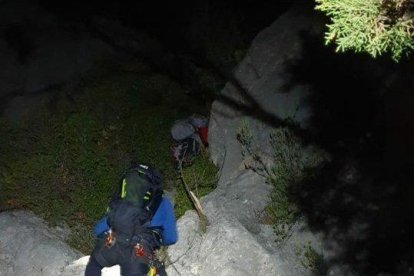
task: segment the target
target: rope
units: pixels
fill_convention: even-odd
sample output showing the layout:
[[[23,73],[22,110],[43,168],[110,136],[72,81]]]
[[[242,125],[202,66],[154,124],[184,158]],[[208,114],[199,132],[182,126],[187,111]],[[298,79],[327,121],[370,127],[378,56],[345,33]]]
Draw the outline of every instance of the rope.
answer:
[[[196,210],[200,220],[200,224],[202,232],[205,232],[206,228],[209,224],[209,223],[208,219],[203,210],[199,200],[195,195],[190,189],[185,179],[182,168],[182,160],[178,159],[178,169],[180,178],[184,186],[187,195],[193,204]]]

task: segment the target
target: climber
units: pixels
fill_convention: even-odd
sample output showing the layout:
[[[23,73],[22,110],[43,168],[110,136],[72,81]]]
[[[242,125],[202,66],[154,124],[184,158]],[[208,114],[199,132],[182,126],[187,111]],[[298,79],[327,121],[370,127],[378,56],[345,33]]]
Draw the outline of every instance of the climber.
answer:
[[[155,251],[162,246],[167,246],[175,243],[178,239],[175,218],[172,205],[168,198],[163,193],[161,176],[158,171],[150,166],[142,164],[133,164],[124,172],[118,187],[111,200],[106,214],[95,226],[94,233],[98,241],[91,255],[85,271],[85,276],[101,275],[101,269],[120,264],[122,276],[166,275],[164,265],[155,257]]]

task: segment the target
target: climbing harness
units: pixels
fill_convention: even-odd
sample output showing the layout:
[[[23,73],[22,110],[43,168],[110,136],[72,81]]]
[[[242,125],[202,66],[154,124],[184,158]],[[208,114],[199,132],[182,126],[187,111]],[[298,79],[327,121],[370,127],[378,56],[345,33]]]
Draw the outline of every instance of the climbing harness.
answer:
[[[144,248],[141,244],[137,243],[134,247],[134,253],[136,257],[143,257],[145,254]]]
[[[157,275],[157,270],[155,266],[151,266],[149,270],[147,275],[150,276],[157,276],[158,274]]]
[[[159,263],[157,266],[157,261],[155,261],[154,256],[153,254],[149,254],[144,250],[144,246],[142,244],[138,243],[134,246],[133,251],[134,249],[134,254],[136,257],[143,258],[147,259],[149,268],[149,270],[147,274],[147,276],[158,276],[158,269],[160,265]]]
[[[155,259],[151,261],[150,260],[149,266],[149,270],[147,276],[160,276],[160,272],[161,274],[162,275],[167,275],[162,273],[163,269],[161,268],[163,264]]]
[[[104,243],[104,247],[107,248],[111,248],[116,242],[116,236],[114,232],[110,229],[109,229],[105,238]]]

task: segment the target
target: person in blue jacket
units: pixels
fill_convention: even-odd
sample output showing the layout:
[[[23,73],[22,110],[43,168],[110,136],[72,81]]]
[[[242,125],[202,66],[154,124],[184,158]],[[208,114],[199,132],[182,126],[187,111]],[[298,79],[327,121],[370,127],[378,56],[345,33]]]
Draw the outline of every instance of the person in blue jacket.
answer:
[[[159,228],[161,237],[161,245],[166,246],[171,245],[177,243],[178,237],[176,226],[176,221],[174,213],[173,207],[167,196],[163,196],[162,200],[150,223],[150,228],[158,230]],[[107,232],[110,228],[107,221],[109,217],[105,216],[95,224],[94,231],[94,235],[96,238],[100,237]]]
[[[85,276],[92,276],[101,275],[101,271],[104,267],[108,267],[119,264],[121,268],[121,275],[126,276],[131,276],[158,275],[163,276],[167,275],[163,266],[155,257],[154,251],[163,246],[171,245],[177,242],[178,238],[176,223],[173,207],[168,197],[162,194],[158,199],[156,206],[156,210],[153,211],[150,221],[142,225],[138,226],[130,221],[136,221],[137,215],[143,212],[133,210],[137,208],[122,200],[115,200],[111,201],[110,205],[115,210],[115,215],[110,212],[95,224],[93,233],[99,242],[93,251],[85,270]],[[129,228],[124,225],[132,227],[134,233],[140,232],[138,240],[133,240],[137,235],[129,235],[117,230]],[[138,191],[130,189],[130,193]],[[111,204],[118,204],[114,208]]]

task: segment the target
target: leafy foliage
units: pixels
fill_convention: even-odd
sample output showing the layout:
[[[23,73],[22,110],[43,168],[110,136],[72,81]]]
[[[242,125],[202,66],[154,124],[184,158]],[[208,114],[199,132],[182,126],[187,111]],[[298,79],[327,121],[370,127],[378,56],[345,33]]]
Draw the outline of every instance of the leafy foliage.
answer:
[[[403,55],[408,55],[414,48],[413,32],[414,30],[414,18],[412,15],[413,8],[409,0],[315,0],[317,4],[316,9],[324,12],[331,18],[331,23],[327,25],[328,29],[325,38],[326,44],[335,43],[337,52],[344,52],[350,50],[357,52],[365,52],[375,58],[385,53],[389,53],[395,61],[399,61]]]

